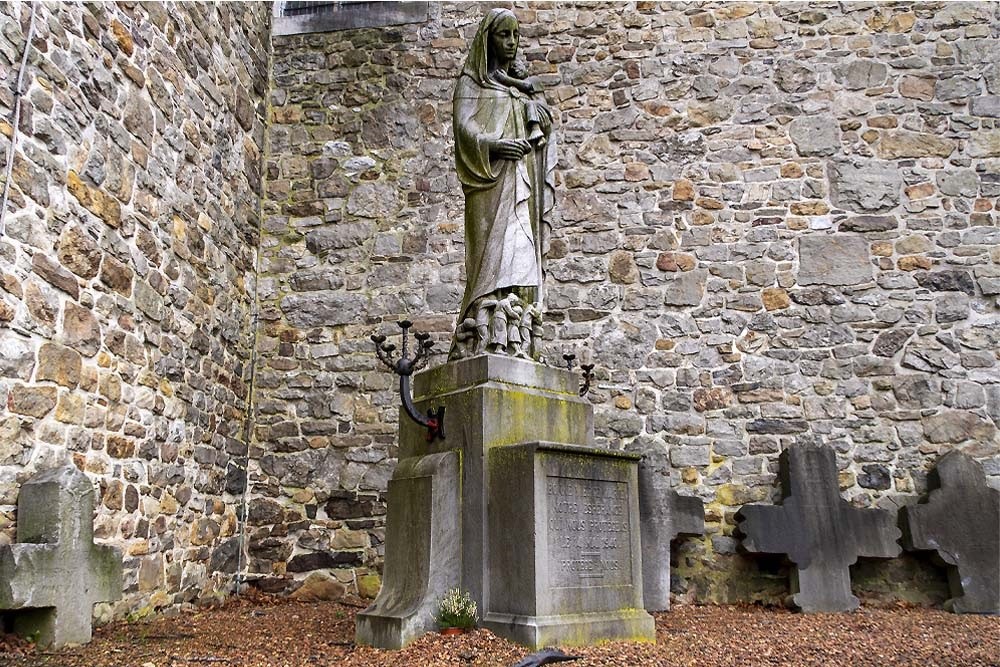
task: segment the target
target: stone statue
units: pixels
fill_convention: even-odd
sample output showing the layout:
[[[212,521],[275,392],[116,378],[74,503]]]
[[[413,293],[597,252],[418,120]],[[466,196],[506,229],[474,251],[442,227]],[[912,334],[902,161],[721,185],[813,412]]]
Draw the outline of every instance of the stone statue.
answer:
[[[453,102],[456,166],[465,196],[465,231],[467,282],[450,356],[451,360],[487,353],[538,359],[542,304],[543,264],[554,194],[555,141],[552,135],[552,113],[546,105],[537,83],[525,77],[514,64],[519,38],[518,21],[510,10],[495,8],[482,20],[455,90]]]

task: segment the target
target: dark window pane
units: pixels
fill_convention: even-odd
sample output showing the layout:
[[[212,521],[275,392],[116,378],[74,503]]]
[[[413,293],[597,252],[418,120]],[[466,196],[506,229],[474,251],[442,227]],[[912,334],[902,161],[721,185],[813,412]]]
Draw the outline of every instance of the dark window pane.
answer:
[[[301,0],[285,2],[282,12],[282,16],[295,16],[313,14],[328,11],[336,11],[336,6],[345,3],[319,0]]]

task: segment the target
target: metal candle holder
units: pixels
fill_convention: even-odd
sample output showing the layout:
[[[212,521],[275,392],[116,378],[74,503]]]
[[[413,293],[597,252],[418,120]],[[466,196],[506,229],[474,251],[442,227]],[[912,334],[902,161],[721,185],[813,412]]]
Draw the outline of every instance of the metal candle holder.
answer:
[[[594,364],[581,364],[582,378],[583,381],[578,393],[581,397],[586,395],[590,392],[590,387],[593,376],[593,372]],[[566,353],[562,355],[568,370],[572,371],[575,364],[576,355],[572,353]]]
[[[412,325],[407,319],[397,322],[402,331],[401,351],[399,359],[392,358],[397,346],[391,343],[387,343],[385,335],[375,334],[370,337],[375,345],[377,358],[394,373],[399,376],[399,395],[406,414],[416,423],[427,429],[427,442],[433,442],[436,438],[445,439],[444,420],[445,409],[443,405],[436,409],[429,408],[426,415],[421,414],[416,408],[413,402],[410,380],[412,374],[426,366],[433,343],[428,333],[415,333],[416,351],[412,358],[408,358],[408,332]]]

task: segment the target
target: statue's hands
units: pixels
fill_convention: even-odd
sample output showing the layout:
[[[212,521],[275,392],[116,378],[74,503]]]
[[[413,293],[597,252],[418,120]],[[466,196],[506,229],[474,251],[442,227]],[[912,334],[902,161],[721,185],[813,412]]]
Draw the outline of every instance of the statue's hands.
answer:
[[[538,107],[540,112],[538,115],[541,128],[543,132],[546,136],[549,136],[551,132],[553,121],[552,113],[548,106],[541,104]]]
[[[522,158],[532,150],[531,144],[526,139],[502,139],[495,142],[491,145],[489,150],[491,159],[496,159],[516,161]]]

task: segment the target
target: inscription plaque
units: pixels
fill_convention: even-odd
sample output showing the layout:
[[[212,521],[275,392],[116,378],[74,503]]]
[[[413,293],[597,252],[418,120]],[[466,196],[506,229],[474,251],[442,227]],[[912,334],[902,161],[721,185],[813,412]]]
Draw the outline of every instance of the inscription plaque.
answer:
[[[613,585],[630,585],[632,576],[631,569],[632,557],[627,483],[621,482],[554,476],[547,476],[548,535],[547,539],[550,561],[554,566],[551,580],[553,588]]]

